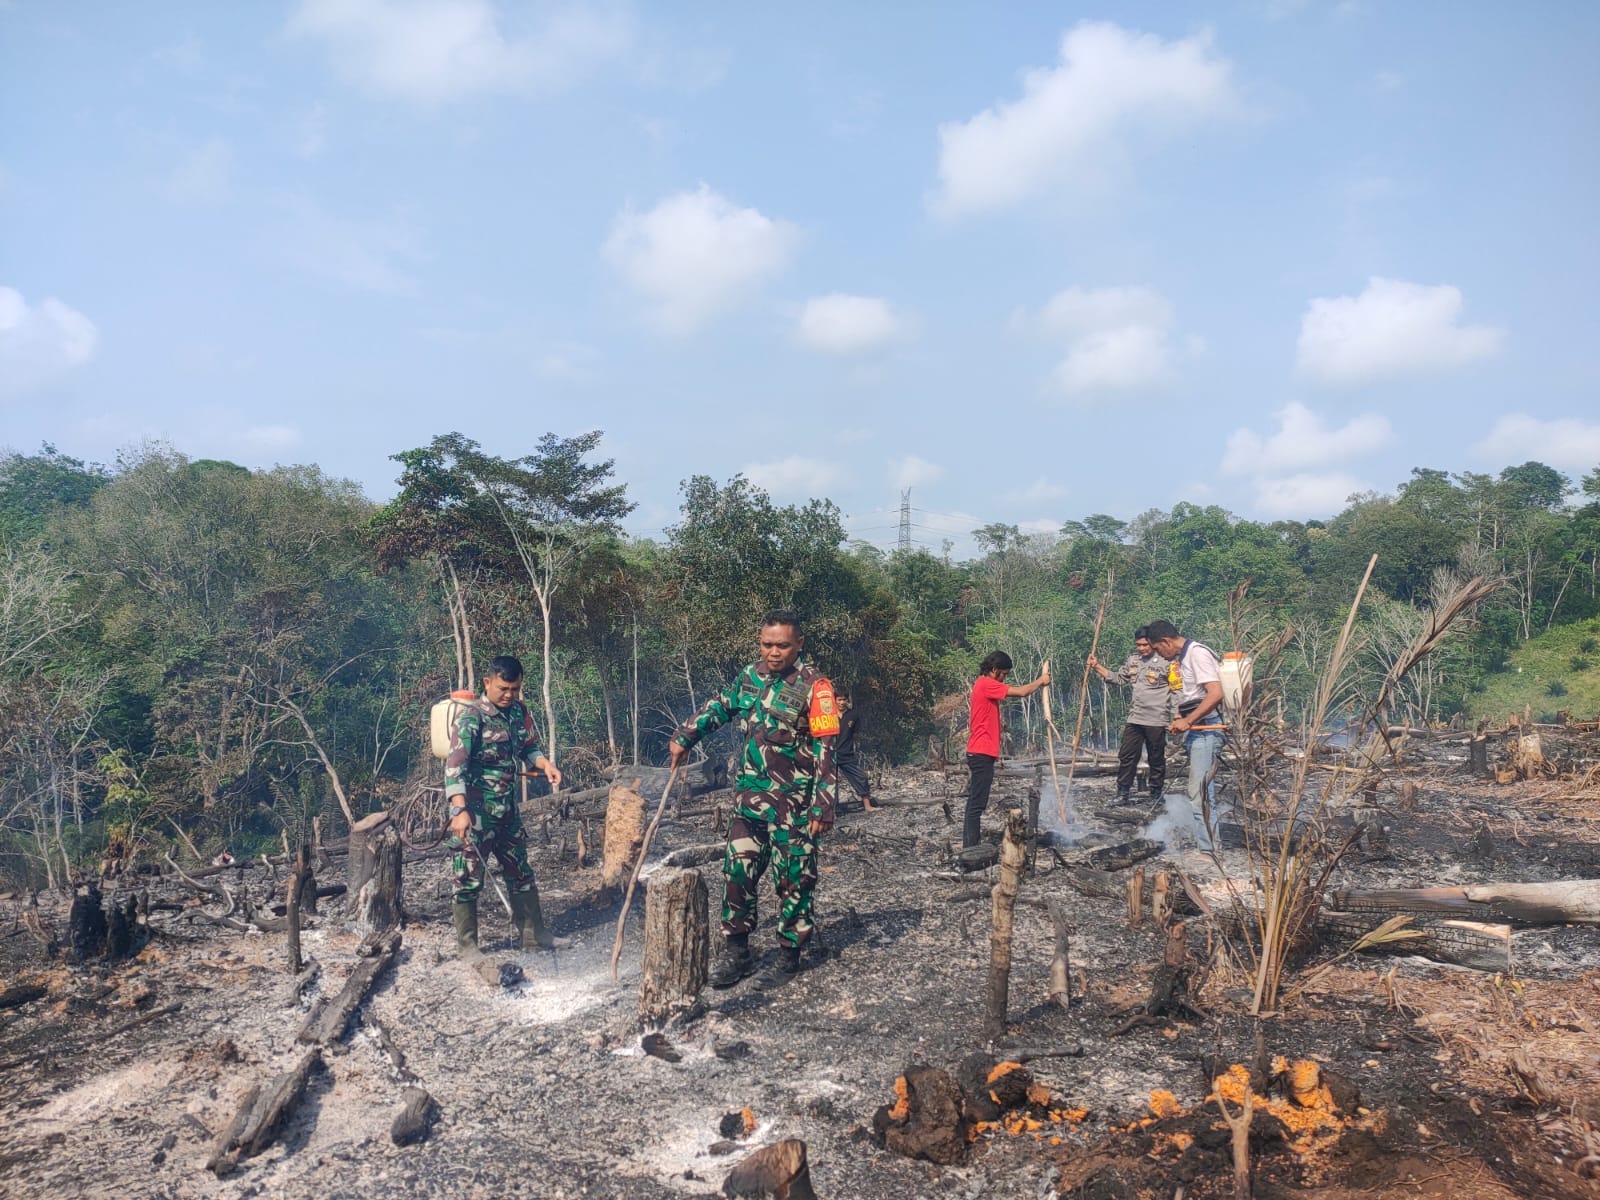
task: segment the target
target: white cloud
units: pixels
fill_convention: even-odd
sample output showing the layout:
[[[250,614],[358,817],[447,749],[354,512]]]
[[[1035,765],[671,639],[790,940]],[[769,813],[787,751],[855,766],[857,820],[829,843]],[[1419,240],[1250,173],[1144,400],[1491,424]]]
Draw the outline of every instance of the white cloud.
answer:
[[[1069,489],[1062,485],[1041,477],[1027,486],[1013,489],[1003,494],[1001,498],[1004,502],[1015,504],[1033,504],[1042,503],[1061,498],[1069,494]]]
[[[1373,276],[1360,296],[1312,299],[1303,320],[1298,345],[1298,367],[1304,374],[1325,384],[1357,384],[1377,379],[1451,370],[1497,352],[1505,333],[1495,327],[1459,325],[1463,301],[1460,290],[1450,285],[1429,286]]]
[[[1250,429],[1238,428],[1228,438],[1221,465],[1223,474],[1239,476],[1287,476],[1375,452],[1391,443],[1394,435],[1388,419],[1378,414],[1358,414],[1338,429],[1328,429],[1318,415],[1298,402],[1292,402],[1278,412],[1279,431],[1265,438]]]
[[[1167,377],[1170,354],[1168,331],[1173,316],[1170,304],[1158,293],[1146,287],[1126,286],[1100,289],[1068,288],[1050,299],[1038,319],[1037,325],[1049,334],[1065,338],[1068,352],[1052,373],[1055,386],[1067,396],[1142,390],[1159,384]]]
[[[833,293],[808,300],[799,317],[797,336],[804,345],[821,352],[840,355],[857,355],[881,348],[908,335],[912,327],[909,319],[899,314],[882,298]]]
[[[1473,446],[1473,452],[1480,457],[1509,465],[1531,460],[1569,471],[1586,471],[1600,465],[1600,422],[1572,418],[1542,419],[1520,413],[1501,416],[1486,437]]]
[[[965,121],[940,126],[939,188],[930,200],[935,211],[952,216],[1007,207],[1097,165],[1119,138],[1139,130],[1178,127],[1233,106],[1229,63],[1214,53],[1208,32],[1172,43],[1103,22],[1082,22],[1062,36],[1059,66],[1024,72],[1022,98],[997,104]]]
[[[633,28],[624,10],[575,5],[558,6],[523,36],[509,36],[502,28],[499,11],[490,0],[301,0],[288,24],[288,33],[324,43],[337,70],[371,92],[425,102],[445,102],[473,94],[549,90],[569,85],[601,63],[624,52],[632,42]]]
[[[214,137],[187,154],[169,176],[166,191],[169,198],[179,204],[202,205],[215,203],[227,197],[230,187],[233,157],[228,142]]]
[[[889,460],[888,467],[895,480],[896,487],[902,489],[930,484],[942,478],[945,474],[945,468],[914,455],[909,455],[901,458]]]
[[[1261,515],[1271,518],[1294,519],[1332,516],[1343,510],[1350,496],[1368,490],[1368,485],[1355,477],[1341,472],[1301,473],[1282,478],[1258,480],[1255,486],[1255,504]]]
[[[99,336],[95,325],[88,317],[55,298],[48,298],[30,306],[20,291],[0,285],[0,395],[20,395],[48,385],[91,359]]]
[[[1017,523],[1018,530],[1025,535],[1056,535],[1060,533],[1062,521],[1054,518],[1038,518]]]
[[[284,248],[288,258],[303,270],[358,290],[397,295],[413,295],[419,290],[410,268],[422,257],[420,237],[412,224],[399,217],[363,220],[335,217],[304,197],[290,197],[284,204],[291,218]]]
[[[654,320],[669,332],[688,333],[786,266],[799,233],[792,223],[768,217],[753,208],[738,208],[703,182],[696,190],[668,196],[647,212],[624,211],[617,219],[602,251],[605,257],[635,291],[650,303]]]
[[[828,490],[842,478],[842,472],[836,465],[821,460],[794,455],[774,462],[746,464],[742,473],[753,483],[767,491],[773,498],[790,500],[826,497]]]

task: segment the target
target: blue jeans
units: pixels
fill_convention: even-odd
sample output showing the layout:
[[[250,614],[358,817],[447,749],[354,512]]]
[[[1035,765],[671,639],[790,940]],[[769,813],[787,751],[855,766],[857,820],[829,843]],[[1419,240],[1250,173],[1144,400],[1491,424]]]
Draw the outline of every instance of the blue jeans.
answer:
[[[1206,788],[1205,797],[1211,806],[1211,820],[1213,828],[1220,820],[1221,814],[1215,805],[1215,787],[1210,778],[1221,752],[1224,737],[1220,731],[1192,732],[1185,734],[1185,747],[1189,760],[1186,790],[1195,821],[1197,848],[1206,853],[1213,849],[1211,832],[1206,825],[1202,803],[1202,787]]]

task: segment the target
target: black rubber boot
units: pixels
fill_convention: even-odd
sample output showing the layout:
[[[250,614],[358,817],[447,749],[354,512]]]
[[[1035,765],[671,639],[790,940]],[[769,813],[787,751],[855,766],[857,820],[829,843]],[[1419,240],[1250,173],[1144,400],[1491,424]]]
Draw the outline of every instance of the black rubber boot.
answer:
[[[1118,791],[1114,802],[1118,805],[1125,805],[1131,803],[1131,793],[1127,791]]]
[[[482,956],[478,946],[478,916],[476,904],[457,901],[453,905],[452,916],[458,954],[463,959],[471,962]]]
[[[709,985],[716,989],[730,988],[754,972],[755,968],[755,959],[749,948],[747,937],[728,939],[724,952],[708,974]]]
[[[790,981],[799,973],[801,953],[799,949],[785,945],[780,947],[775,956],[770,959],[759,975],[756,985],[763,990],[771,990],[782,986]]]
[[[555,937],[548,930],[544,921],[539,894],[536,888],[525,892],[512,892],[509,897],[515,924],[519,933],[519,948],[524,951],[539,949],[550,950],[566,948],[570,944],[568,939]]]

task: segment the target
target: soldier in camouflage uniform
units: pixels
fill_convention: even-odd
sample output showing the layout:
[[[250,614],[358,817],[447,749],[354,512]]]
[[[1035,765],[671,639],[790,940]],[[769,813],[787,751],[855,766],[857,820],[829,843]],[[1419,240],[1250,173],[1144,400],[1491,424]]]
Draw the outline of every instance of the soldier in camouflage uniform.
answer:
[[[698,740],[736,719],[745,737],[736,785],[737,797],[724,858],[725,887],[721,918],[728,949],[709,977],[713,987],[729,988],[754,970],[754,959],[747,940],[755,925],[758,882],[770,863],[780,908],[778,922],[779,953],[760,978],[763,987],[781,986],[799,970],[801,952],[813,930],[812,897],[817,880],[818,838],[834,824],[837,783],[833,749],[840,721],[831,684],[816,669],[799,661],[804,641],[796,614],[782,609],[766,614],[759,634],[761,660],[747,667],[725,691],[707,702],[698,715],[678,731],[671,747],[671,763],[681,765]]]
[[[477,959],[478,918],[477,903],[484,881],[486,853],[492,853],[500,864],[522,949],[555,948],[560,942],[545,930],[535,878],[527,856],[527,839],[517,806],[518,779],[525,764],[545,773],[553,788],[560,788],[562,773],[535,745],[531,713],[519,699],[524,671],[517,658],[502,655],[492,659],[484,681],[484,695],[463,706],[451,729],[450,750],[445,765],[445,791],[449,812],[448,833],[454,852],[452,870],[456,889],[453,916],[458,948],[463,958]]]

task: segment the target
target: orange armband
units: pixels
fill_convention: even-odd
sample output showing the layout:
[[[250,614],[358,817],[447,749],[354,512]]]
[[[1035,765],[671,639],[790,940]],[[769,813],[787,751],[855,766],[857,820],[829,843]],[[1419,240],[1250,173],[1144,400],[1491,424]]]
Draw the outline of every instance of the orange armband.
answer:
[[[830,681],[820,678],[813,686],[809,716],[810,733],[815,737],[834,736],[839,733],[841,725],[835,697]]]

